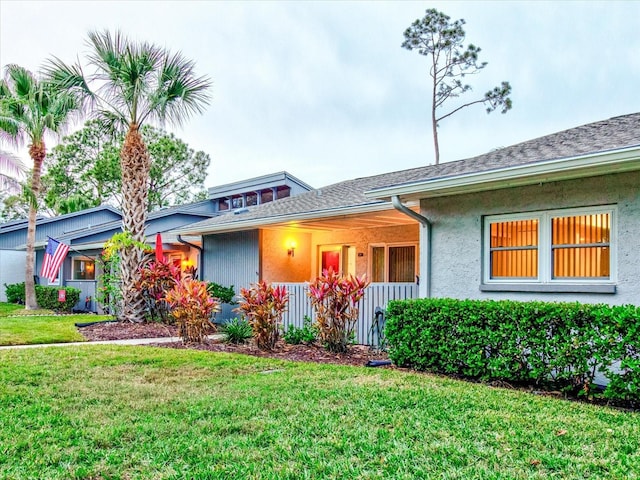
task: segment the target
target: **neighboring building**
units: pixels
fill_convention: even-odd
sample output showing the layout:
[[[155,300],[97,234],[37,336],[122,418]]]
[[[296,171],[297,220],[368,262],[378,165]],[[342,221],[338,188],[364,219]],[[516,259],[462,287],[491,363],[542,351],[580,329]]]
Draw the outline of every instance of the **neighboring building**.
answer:
[[[213,204],[215,211],[222,212],[268,203],[278,199],[282,199],[312,190],[312,187],[284,171],[266,175],[224,185],[208,188],[209,199]]]
[[[96,261],[106,241],[121,230],[121,213],[108,205],[56,217],[38,219],[36,230],[36,275],[40,273],[47,237],[52,237],[70,246],[70,251],[62,266],[58,278],[54,284],[38,277],[39,284],[72,286],[81,290],[80,302],[74,308],[98,311],[99,307],[96,301],[96,293],[101,276],[100,265]],[[210,190],[210,198],[199,202],[162,209],[148,214],[145,233],[147,243],[151,246],[155,245],[156,234],[161,233],[165,255],[171,261],[182,268],[200,265],[201,238],[176,235],[170,232],[174,229],[220,215],[219,206],[223,198],[250,200],[255,192],[262,203],[301,192],[312,188],[285,172],[275,174],[246,180]],[[20,263],[18,270],[24,272],[24,259],[16,259],[15,251],[25,250],[27,219],[0,225],[0,251],[6,250],[7,254],[0,257],[4,263],[10,258],[15,268]],[[237,201],[231,201],[235,208],[239,208]],[[267,192],[272,192],[274,197],[270,199]],[[24,281],[24,274],[16,279]]]

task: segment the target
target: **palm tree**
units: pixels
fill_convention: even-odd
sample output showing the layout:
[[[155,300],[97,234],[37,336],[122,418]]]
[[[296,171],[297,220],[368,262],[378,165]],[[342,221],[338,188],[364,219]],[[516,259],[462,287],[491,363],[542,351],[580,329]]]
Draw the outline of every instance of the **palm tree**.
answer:
[[[93,73],[85,75],[80,64],[68,65],[56,58],[50,61],[47,72],[52,81],[61,87],[80,92],[104,129],[111,132],[124,127],[126,134],[121,151],[123,231],[129,233],[137,243],[121,249],[122,294],[124,303],[123,318],[130,321],[143,321],[144,300],[134,287],[144,252],[138,245],[145,240],[145,225],[147,213],[150,159],[146,146],[139,131],[145,122],[168,122],[179,125],[193,113],[200,113],[209,100],[207,93],[210,83],[206,77],[195,77],[193,62],[186,59],[179,53],[174,54],[153,44],[133,42],[120,32],[111,35],[108,31],[98,32],[89,32],[89,45],[91,51],[87,58],[88,65],[95,69]]]
[[[36,78],[30,71],[17,65],[8,65],[5,70],[5,77],[0,82],[0,136],[17,146],[27,142],[33,165],[28,189],[30,201],[26,247],[27,251],[25,274],[25,309],[37,309],[34,278],[35,260],[35,234],[37,207],[37,200],[40,190],[42,166],[46,156],[45,136],[51,134],[58,135],[62,133],[79,107],[79,103],[71,92],[57,89],[54,85],[44,80]]]

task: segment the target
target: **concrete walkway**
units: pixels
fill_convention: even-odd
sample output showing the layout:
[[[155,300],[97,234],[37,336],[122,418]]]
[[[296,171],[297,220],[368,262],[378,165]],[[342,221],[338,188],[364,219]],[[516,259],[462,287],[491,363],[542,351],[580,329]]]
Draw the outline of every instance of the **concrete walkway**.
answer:
[[[143,345],[159,343],[165,343],[178,342],[182,341],[181,337],[161,337],[157,338],[144,338],[134,339],[112,340],[97,341],[77,342],[43,344],[18,345],[0,346],[0,350],[15,349],[27,349],[32,348],[55,347],[77,346],[96,345]],[[221,334],[208,335],[208,339],[213,340],[218,340],[222,338]]]

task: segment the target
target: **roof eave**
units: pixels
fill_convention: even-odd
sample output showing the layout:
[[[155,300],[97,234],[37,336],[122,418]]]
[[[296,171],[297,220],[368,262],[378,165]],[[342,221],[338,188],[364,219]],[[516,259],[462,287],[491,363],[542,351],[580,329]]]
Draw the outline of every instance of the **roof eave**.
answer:
[[[293,226],[298,222],[309,220],[315,220],[365,213],[394,209],[390,202],[378,201],[374,203],[369,203],[362,205],[304,212],[243,220],[202,227],[195,229],[187,227],[171,230],[172,233],[184,235],[202,235],[233,232],[250,230],[268,226],[281,225],[288,225]]]
[[[640,170],[640,145],[616,150],[551,160],[504,168],[449,177],[421,181],[375,189],[365,192],[366,197],[386,200],[398,195],[405,201],[473,193],[490,190],[589,177],[607,174]]]

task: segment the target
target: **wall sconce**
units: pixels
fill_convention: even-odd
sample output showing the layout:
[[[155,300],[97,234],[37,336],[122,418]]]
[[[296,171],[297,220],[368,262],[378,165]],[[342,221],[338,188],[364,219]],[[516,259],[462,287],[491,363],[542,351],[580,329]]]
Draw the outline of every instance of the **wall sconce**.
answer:
[[[295,253],[296,243],[292,241],[290,243],[289,241],[287,252],[288,256],[293,257],[295,256]]]

